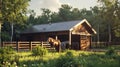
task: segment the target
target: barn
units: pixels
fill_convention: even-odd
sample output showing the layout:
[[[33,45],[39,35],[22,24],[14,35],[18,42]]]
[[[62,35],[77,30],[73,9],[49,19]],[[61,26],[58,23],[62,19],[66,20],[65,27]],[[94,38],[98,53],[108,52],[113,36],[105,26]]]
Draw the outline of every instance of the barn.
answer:
[[[55,39],[59,39],[62,42],[68,42],[69,46],[70,44],[71,49],[78,50],[82,50],[89,49],[91,44],[91,36],[95,34],[96,34],[96,32],[89,23],[86,19],[82,19],[84,20],[67,21],[54,23],[45,24],[37,25],[32,26],[21,33],[20,38],[20,40],[25,41],[47,41],[48,38],[51,37]]]

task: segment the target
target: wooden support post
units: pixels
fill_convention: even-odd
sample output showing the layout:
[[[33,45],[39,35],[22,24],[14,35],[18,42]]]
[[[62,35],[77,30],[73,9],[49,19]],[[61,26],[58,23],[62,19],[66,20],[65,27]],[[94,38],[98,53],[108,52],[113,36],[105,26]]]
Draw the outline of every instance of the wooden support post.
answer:
[[[32,42],[30,40],[29,49],[31,52],[32,50]]]
[[[58,40],[58,36],[56,36],[55,39]]]
[[[90,42],[90,47],[89,47],[91,50],[92,46],[92,36],[89,36]]]
[[[71,31],[69,31],[69,48],[71,48]]]
[[[16,50],[19,51],[19,42],[17,42],[16,46]]]

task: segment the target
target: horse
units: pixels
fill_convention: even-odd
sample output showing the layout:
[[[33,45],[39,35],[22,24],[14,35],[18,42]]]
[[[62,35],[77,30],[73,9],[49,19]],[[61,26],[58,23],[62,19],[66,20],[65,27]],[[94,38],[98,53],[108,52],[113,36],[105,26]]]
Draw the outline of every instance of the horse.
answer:
[[[57,40],[50,37],[48,39],[49,44],[50,42],[51,47],[55,47],[55,49],[59,52],[61,48],[61,46],[60,48],[61,44],[60,40],[57,39]]]
[[[69,41],[65,41],[61,42],[61,49],[64,50],[69,49]]]

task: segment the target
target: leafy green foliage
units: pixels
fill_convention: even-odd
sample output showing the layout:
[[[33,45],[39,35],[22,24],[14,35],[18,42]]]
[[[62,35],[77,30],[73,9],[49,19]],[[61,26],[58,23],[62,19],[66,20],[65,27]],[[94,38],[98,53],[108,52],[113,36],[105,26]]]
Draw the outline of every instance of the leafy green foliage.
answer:
[[[4,48],[0,48],[0,59],[1,63],[5,62],[9,62],[10,60],[10,62],[14,60],[14,57],[11,56],[14,56],[15,52],[11,47],[2,47]]]
[[[15,18],[14,22],[16,23],[16,22],[18,22],[19,20],[21,20],[20,22],[22,22],[21,18],[24,20],[24,19],[27,19],[27,22],[26,23],[24,23],[23,24],[21,23],[21,25],[18,24],[14,24],[16,31],[22,31],[24,29],[32,26],[32,25],[36,25],[36,24],[46,24],[46,23],[54,23],[54,22],[60,22],[60,21],[81,20],[81,19],[87,19],[95,30],[98,32],[99,31],[98,35],[99,34],[99,37],[101,37],[99,38],[100,41],[109,41],[109,37],[110,35],[108,36],[108,34],[110,34],[111,31],[112,41],[119,41],[120,39],[118,38],[116,38],[120,36],[120,33],[119,33],[120,32],[119,28],[120,29],[120,23],[119,22],[120,22],[120,6],[119,6],[120,5],[120,2],[118,0],[105,0],[104,2],[103,0],[99,0],[99,2],[98,3],[101,3],[102,6],[95,6],[95,7],[91,7],[91,9],[90,10],[88,10],[84,8],[84,9],[81,9],[80,10],[78,8],[74,8],[71,6],[66,4],[61,5],[61,7],[60,7],[58,12],[53,12],[50,10],[49,9],[45,9],[45,8],[41,9],[42,10],[42,14],[39,16],[38,17],[35,17],[35,12],[32,10],[28,19],[26,18],[25,12],[26,12],[26,9],[22,9],[22,10],[25,10],[25,12],[24,11],[22,11],[23,12],[23,14],[22,13],[20,13],[22,16],[25,16],[20,18],[18,17],[19,19],[16,20],[16,17],[13,17],[14,16],[14,12],[10,11],[11,13],[10,13],[13,18],[13,20]],[[93,39],[95,39],[93,41],[96,41],[97,40],[97,36],[94,37]],[[26,1],[29,1],[27,0],[25,1],[26,3],[25,4],[27,6],[28,3]],[[4,18],[4,20],[6,20],[4,21],[6,23],[5,21],[8,21],[7,19]],[[5,33],[10,33],[8,31],[5,31]],[[3,12],[4,10],[7,10],[7,11],[11,9],[4,9]],[[111,27],[109,31],[109,25]],[[10,27],[7,27],[8,29],[10,29]],[[6,30],[5,28],[3,28],[3,30]],[[7,2],[7,0],[4,1]],[[5,14],[6,12],[4,12]],[[15,14],[15,16],[17,15]],[[10,17],[9,15],[8,17]],[[8,40],[7,38],[6,40]],[[22,7],[25,8],[25,7]],[[104,37],[104,40],[103,37]],[[5,3],[4,4],[5,5]],[[98,26],[99,25],[99,27]],[[99,30],[98,29],[99,28]],[[11,1],[12,2],[12,1]],[[13,2],[14,3],[14,2]],[[18,5],[17,5],[18,6]],[[10,7],[10,6],[9,6]],[[15,7],[16,8],[16,7]],[[15,10],[16,11],[16,10]],[[18,11],[19,12],[19,11]],[[18,14],[17,14],[18,15]],[[5,16],[5,15],[4,16]],[[7,17],[7,16],[6,16]],[[110,19],[111,18],[111,19]],[[10,21],[9,21],[10,22]],[[4,27],[4,26],[3,26]],[[16,29],[17,28],[17,29]],[[2,35],[3,36],[3,35]]]
[[[115,32],[115,36],[119,37],[120,32],[119,28],[120,30],[120,25],[119,27],[120,23],[119,24],[120,20],[120,12],[119,14],[120,10],[120,4],[119,0],[99,0],[100,4],[101,2],[102,7],[101,12],[102,10],[101,16],[102,14],[102,17],[106,24],[107,22],[110,26],[111,25],[112,28],[111,29],[114,34]],[[111,18],[111,19],[110,20],[110,18]]]
[[[7,41],[11,40],[10,39],[10,35],[8,33],[4,32],[1,33],[2,38],[1,36],[2,40]]]
[[[30,4],[28,2],[31,0],[23,0],[25,1],[19,0],[0,0],[0,23],[5,24],[3,23],[8,23],[9,22],[11,26],[11,27],[9,26],[8,28],[6,25],[7,29],[10,29],[10,30],[6,31],[6,29],[2,28],[3,29],[2,32],[6,34],[10,34],[9,32],[11,32],[11,31],[12,30],[13,33],[13,29],[10,28],[13,26],[11,25],[13,25],[17,27],[19,27],[20,25],[25,25],[24,24],[25,21],[26,23],[27,17],[26,15],[27,11],[27,6]],[[6,38],[1,38],[4,40],[2,41],[7,40],[10,38],[7,39],[6,40],[7,36]],[[20,28],[17,30],[21,30],[21,29],[23,27],[21,26],[21,28]],[[12,32],[11,35],[11,41],[13,36],[12,35]],[[2,37],[5,37],[5,35],[2,35]],[[10,37],[10,35],[8,36]],[[1,30],[1,27],[0,29]]]
[[[65,55],[61,55],[61,57],[57,59],[56,64],[55,66],[58,67],[68,67],[75,66],[74,63],[75,59],[73,55],[74,52],[72,50],[68,50],[68,52],[67,50]]]
[[[46,55],[48,52],[48,50],[40,46],[35,46],[37,47],[32,50],[33,55],[38,56],[38,55],[41,56]]]
[[[7,21],[11,23],[18,23],[24,21],[24,18],[26,13],[29,0],[23,0],[25,1],[17,0],[3,0],[2,3],[2,7],[0,8],[2,8],[1,12],[3,20],[3,21]]]
[[[117,54],[114,48],[112,47],[110,47],[106,52],[105,54],[110,56],[115,55]]]
[[[39,56],[33,56],[31,52],[20,52],[17,54],[19,58],[19,62],[16,64],[17,66],[24,67],[119,67],[120,60],[119,56],[120,58],[120,55],[109,56],[109,55],[104,54],[104,52],[93,52],[81,51],[67,50],[66,52],[62,53],[49,53],[46,55],[42,57],[38,55]],[[15,65],[15,64],[14,63],[10,63],[10,65]]]
[[[4,62],[3,65],[0,65],[2,67],[17,67],[17,66],[16,62],[11,62],[13,63],[8,62]]]

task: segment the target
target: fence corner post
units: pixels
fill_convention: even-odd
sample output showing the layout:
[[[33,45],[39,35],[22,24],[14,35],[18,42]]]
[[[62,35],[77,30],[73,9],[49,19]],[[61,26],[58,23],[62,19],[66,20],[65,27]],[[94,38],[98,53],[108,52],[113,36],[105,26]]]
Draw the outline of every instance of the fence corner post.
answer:
[[[32,50],[32,42],[30,40],[29,49],[31,52]]]
[[[19,42],[17,42],[16,46],[16,50],[19,51]]]
[[[1,47],[4,47],[4,42],[2,42],[1,45]]]

